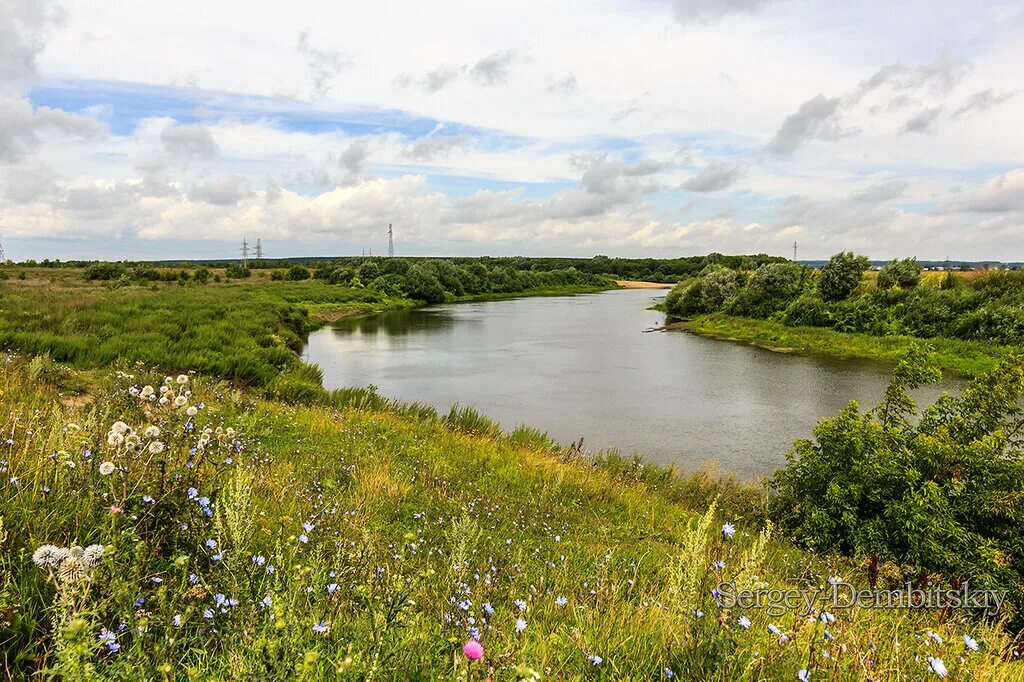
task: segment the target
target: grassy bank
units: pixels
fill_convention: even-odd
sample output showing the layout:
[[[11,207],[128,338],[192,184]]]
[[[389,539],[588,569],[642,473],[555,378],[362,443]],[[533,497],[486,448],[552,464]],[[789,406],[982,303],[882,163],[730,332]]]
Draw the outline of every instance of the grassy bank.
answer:
[[[977,375],[995,367],[999,359],[1010,352],[1010,348],[990,343],[943,338],[924,339],[908,336],[880,336],[840,332],[818,327],[792,327],[779,322],[718,314],[708,314],[670,324],[668,329],[679,329],[702,335],[745,342],[772,349],[824,354],[838,357],[880,360],[895,362],[915,343],[927,343],[935,349],[935,363],[942,368],[967,376]]]
[[[42,356],[80,368],[106,367],[115,362],[140,362],[174,371],[192,370],[263,388],[281,380],[282,375],[299,373],[302,380],[311,378],[297,358],[309,331],[339,317],[419,306],[423,302],[365,287],[353,287],[316,280],[274,282],[263,276],[229,282],[201,284],[171,282],[119,285],[84,280],[81,269],[19,269],[26,277],[13,277],[0,281],[0,347]],[[604,285],[546,285],[509,293],[454,297],[450,300],[479,300],[536,295],[564,295],[599,291],[614,286],[610,281]]]
[[[801,552],[763,526],[755,504],[759,489],[672,476],[621,460],[597,464],[553,447],[539,434],[500,435],[469,410],[442,418],[351,394],[328,405],[301,407],[263,400],[201,377],[170,381],[166,402],[142,398],[164,378],[143,370],[101,373],[87,404],[64,404],[52,384],[57,371],[8,356],[0,365],[0,518],[0,669],[11,678],[44,673],[56,679],[485,679],[502,680],[649,679],[796,680],[803,669],[814,679],[925,680],[939,658],[953,679],[1020,680],[1020,668],[999,658],[1010,644],[999,630],[964,614],[851,608],[801,614],[798,609],[723,608],[710,593],[719,580],[778,588],[824,588],[832,575],[866,586],[862,565]],[[474,635],[483,647],[483,659],[468,660],[461,648]],[[72,561],[53,548],[102,544]],[[727,520],[737,528],[731,538],[720,530]],[[963,634],[977,641],[978,652],[965,647]]]

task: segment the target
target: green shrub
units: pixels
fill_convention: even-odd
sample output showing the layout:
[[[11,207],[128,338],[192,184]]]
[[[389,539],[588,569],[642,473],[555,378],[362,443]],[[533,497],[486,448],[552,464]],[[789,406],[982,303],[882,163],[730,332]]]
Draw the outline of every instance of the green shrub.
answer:
[[[310,279],[311,274],[308,269],[300,265],[294,265],[289,268],[285,274],[285,279],[292,281],[302,281]]]
[[[812,292],[807,292],[791,302],[785,311],[784,320],[787,325],[794,326],[804,326],[827,327],[831,326],[833,321],[830,310],[820,296]]]
[[[83,273],[85,280],[112,280],[120,278],[124,272],[124,268],[120,264],[114,263],[96,263],[86,267]]]
[[[916,258],[907,258],[900,260],[894,260],[886,264],[879,273],[877,283],[878,287],[884,289],[895,287],[906,289],[915,288],[921,279],[922,269]]]
[[[859,285],[864,271],[870,267],[870,262],[867,257],[849,252],[842,252],[832,256],[828,262],[821,270],[818,281],[818,289],[825,301],[839,301],[847,299]]]
[[[914,348],[898,365],[881,404],[863,414],[855,402],[836,416],[823,419],[814,429],[814,440],[798,440],[788,456],[789,465],[775,473],[771,508],[774,519],[803,545],[819,550],[873,555],[877,559],[911,565],[913,571],[940,574],[945,582],[970,580],[975,589],[1010,589],[1020,607],[1024,577],[1024,547],[1021,530],[1024,526],[1024,445],[1019,438],[1021,399],[1024,395],[1024,356],[1008,357],[996,370],[976,380],[958,398],[946,394],[919,416],[908,391],[939,378],[924,349]]]
[[[757,268],[744,288],[739,291],[726,305],[727,313],[751,317],[766,318],[777,311],[784,309],[800,292],[803,286],[804,268],[796,263],[789,262],[768,263]]]

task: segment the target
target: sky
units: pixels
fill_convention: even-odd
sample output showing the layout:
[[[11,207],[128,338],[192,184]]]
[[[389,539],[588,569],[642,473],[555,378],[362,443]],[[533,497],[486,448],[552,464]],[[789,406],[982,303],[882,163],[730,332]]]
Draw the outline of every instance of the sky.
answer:
[[[8,258],[121,259],[229,258],[258,238],[267,257],[386,253],[388,224],[393,224],[397,255],[512,255],[668,257],[710,253],[764,253],[814,259],[850,249],[878,259],[1024,260],[1024,4],[1016,1],[592,0],[377,2],[245,0],[103,3],[92,0],[4,0],[0,5],[0,241]]]

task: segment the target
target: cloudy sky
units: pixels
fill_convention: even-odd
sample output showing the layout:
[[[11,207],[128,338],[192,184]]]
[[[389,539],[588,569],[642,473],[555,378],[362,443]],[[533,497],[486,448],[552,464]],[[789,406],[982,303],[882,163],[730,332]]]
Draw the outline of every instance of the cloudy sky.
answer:
[[[1024,260],[1024,5],[1015,1],[601,0],[419,1],[253,0],[100,3],[93,0],[4,0],[0,5],[0,241],[12,259],[231,257],[245,236],[276,257],[386,252],[386,224],[394,223],[398,254],[679,256],[713,251],[791,254],[794,240],[803,259],[851,248],[878,259],[909,255],[929,258]]]

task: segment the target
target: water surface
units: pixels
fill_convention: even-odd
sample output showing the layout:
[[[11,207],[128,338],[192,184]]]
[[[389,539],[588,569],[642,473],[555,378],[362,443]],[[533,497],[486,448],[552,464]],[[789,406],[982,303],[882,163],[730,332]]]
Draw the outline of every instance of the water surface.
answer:
[[[427,403],[445,411],[454,403],[472,406],[510,429],[522,423],[542,430],[564,444],[582,437],[589,450],[613,447],[689,471],[710,460],[743,476],[770,472],[783,463],[794,438],[809,437],[818,418],[836,413],[852,399],[871,406],[882,397],[892,366],[870,361],[842,360],[786,353],[678,332],[643,332],[664,323],[663,315],[646,309],[665,293],[657,290],[621,290],[573,297],[531,298],[447,305],[344,320],[311,334],[304,358],[323,367],[326,387],[376,385],[382,395]],[[914,393],[916,398],[930,400],[957,384],[949,381]]]

